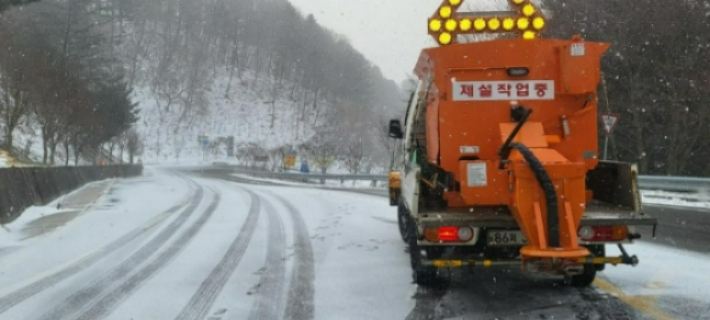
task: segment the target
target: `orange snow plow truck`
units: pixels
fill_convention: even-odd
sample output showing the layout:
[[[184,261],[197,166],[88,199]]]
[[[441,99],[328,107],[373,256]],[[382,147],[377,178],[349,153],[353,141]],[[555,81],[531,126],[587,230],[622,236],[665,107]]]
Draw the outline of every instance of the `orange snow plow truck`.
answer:
[[[418,85],[410,100],[404,123],[394,119],[390,123],[390,137],[403,140],[404,154],[396,160],[403,169],[391,179],[391,203],[398,205],[399,231],[409,247],[415,283],[432,284],[441,268],[472,268],[519,264],[523,272],[562,275],[571,285],[588,286],[606,264],[637,265],[638,259],[627,254],[623,246],[640,237],[634,227],[656,225],[656,219],[642,213],[635,164],[600,161],[598,147],[597,87],[600,82],[600,59],[610,44],[583,41],[579,36],[568,40],[546,39],[538,37],[545,25],[545,18],[529,0],[509,0],[514,11],[487,13],[458,13],[462,0],[446,0],[429,20],[429,32],[440,46],[423,50],[415,69]],[[486,32],[510,34],[490,41],[459,43],[461,36]],[[605,254],[606,244],[618,244],[621,256],[610,257]]]

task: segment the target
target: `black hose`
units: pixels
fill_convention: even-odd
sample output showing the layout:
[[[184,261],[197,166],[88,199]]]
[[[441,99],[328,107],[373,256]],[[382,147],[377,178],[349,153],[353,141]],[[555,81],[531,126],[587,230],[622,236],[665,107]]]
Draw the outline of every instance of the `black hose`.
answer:
[[[520,153],[529,165],[536,177],[546,197],[547,209],[548,237],[548,245],[552,247],[560,247],[559,231],[558,200],[554,186],[549,176],[541,162],[534,155],[529,148],[522,144],[517,142],[514,142],[509,145]]]
[[[502,170],[504,169],[508,161],[509,156],[511,151],[511,144],[513,140],[517,135],[532,113],[532,109],[526,109],[522,106],[518,106],[511,109],[511,117],[516,119],[517,123],[513,130],[508,137],[499,151],[500,162],[499,169]]]

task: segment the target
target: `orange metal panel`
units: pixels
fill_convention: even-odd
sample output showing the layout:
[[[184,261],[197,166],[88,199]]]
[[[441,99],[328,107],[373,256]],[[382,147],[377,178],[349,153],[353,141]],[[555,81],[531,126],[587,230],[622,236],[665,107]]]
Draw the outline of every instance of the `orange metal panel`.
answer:
[[[460,183],[461,185],[461,195],[467,205],[478,205],[482,206],[497,205],[507,205],[510,201],[510,193],[508,190],[508,175],[506,171],[498,170],[496,163],[489,161],[460,161],[458,170],[463,179]],[[485,185],[477,186],[469,186],[467,171],[470,164],[485,166],[486,178]]]
[[[601,43],[572,42],[556,48],[560,61],[560,93],[569,94],[584,94],[591,93],[596,91],[596,87],[600,80],[600,72],[599,67],[601,54],[609,48],[609,44]]]
[[[542,216],[541,207],[539,202],[534,202],[533,204],[534,220],[535,224],[536,236],[539,240],[539,248],[543,249],[547,249],[548,246],[547,241],[545,229],[542,227],[546,225],[543,222]]]
[[[495,160],[502,144],[500,130],[497,124],[510,123],[510,111],[511,101],[453,101],[453,81],[553,80],[558,86],[561,81],[560,61],[557,48],[571,44],[573,40],[562,40],[540,39],[532,41],[517,39],[498,40],[425,49],[420,57],[416,72],[422,79],[431,75],[440,91],[438,105],[438,120],[429,117],[428,121],[438,121],[430,127],[438,127],[439,153],[438,164],[445,170],[453,172],[458,181],[462,180],[458,168],[460,156],[460,146],[477,146],[480,150],[478,157],[483,160]],[[584,95],[574,95],[560,94],[558,87],[554,100],[522,100],[517,102],[534,111],[529,121],[542,123],[545,135],[565,136],[560,118],[563,114],[568,122],[571,134],[559,143],[551,146],[571,161],[585,161],[588,170],[596,167],[598,150],[597,139],[597,107],[595,91],[597,78],[584,83],[592,94],[591,99]],[[527,76],[510,78],[506,72],[506,67],[528,67],[530,72]],[[600,48],[586,51],[588,55],[597,54],[608,45],[585,42],[588,48]]]
[[[556,163],[545,166],[555,189],[558,200],[558,220],[560,224],[560,236],[561,246],[566,249],[574,250],[578,248],[576,237],[576,231],[586,206],[586,196],[585,183],[586,171],[583,163]],[[546,245],[546,239],[539,238],[537,230],[542,224],[543,230],[548,230],[547,219],[538,220],[535,214],[536,203],[540,203],[542,212],[547,213],[547,206],[545,202],[544,195],[531,169],[526,164],[518,163],[513,168],[516,180],[511,208],[514,216],[529,240],[531,250],[539,255],[544,249]]]
[[[557,151],[552,149],[546,149],[539,148],[541,149],[531,149],[531,151],[543,164],[550,163],[564,163],[568,161],[564,156]],[[511,152],[510,160],[514,160],[523,161],[522,155],[518,152],[514,150],[515,151]],[[581,167],[580,170],[584,170]],[[580,171],[583,173],[586,171]],[[550,174],[550,172],[547,173]]]
[[[513,141],[522,143],[529,148],[543,148],[548,147],[547,140],[542,124],[534,122],[527,122],[520,130],[518,134]],[[515,123],[499,123],[501,142],[505,142],[512,132],[516,125]]]
[[[438,120],[439,114],[439,91],[437,86],[433,84],[429,93],[429,100],[427,104],[426,122],[427,142],[427,157],[429,163],[439,164],[439,124]]]

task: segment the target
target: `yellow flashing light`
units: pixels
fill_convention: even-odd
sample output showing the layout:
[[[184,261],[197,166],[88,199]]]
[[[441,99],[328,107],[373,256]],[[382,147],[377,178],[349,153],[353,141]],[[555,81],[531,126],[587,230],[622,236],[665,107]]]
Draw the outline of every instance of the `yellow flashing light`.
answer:
[[[457,29],[458,25],[457,21],[453,19],[450,19],[445,22],[445,29],[451,32],[455,31]]]
[[[488,20],[488,28],[492,31],[496,31],[500,28],[501,24],[500,20],[497,18],[492,18]]]
[[[459,24],[460,30],[466,32],[471,30],[472,26],[472,22],[470,19],[466,18],[462,20],[461,20]]]
[[[454,43],[457,43],[457,34],[468,34],[486,32],[498,33],[503,32],[514,32],[519,33],[522,38],[528,40],[532,40],[538,38],[540,33],[545,29],[547,21],[542,12],[534,5],[532,0],[508,0],[509,5],[518,12],[514,15],[492,16],[465,17],[465,13],[458,16],[456,13],[465,0],[444,0],[434,15],[434,18],[429,19],[428,24],[429,34],[442,46]]]
[[[528,4],[524,6],[522,10],[523,14],[528,17],[532,16],[535,12],[536,11],[535,7],[531,4]]]
[[[525,30],[529,27],[530,23],[530,21],[528,18],[524,17],[520,17],[517,21],[517,26],[519,30]]]
[[[503,29],[507,31],[514,29],[515,25],[515,20],[512,18],[505,18],[503,21]]]
[[[533,19],[533,27],[537,30],[541,30],[544,28],[545,24],[546,23],[544,18],[540,17],[537,17]]]
[[[451,17],[452,13],[452,8],[449,6],[444,6],[439,10],[439,14],[442,18],[447,19]]]
[[[450,33],[446,32],[445,32],[441,34],[440,33],[439,40],[440,44],[445,45],[446,45],[450,44],[452,40],[452,36]]]
[[[437,32],[441,30],[442,26],[442,21],[437,19],[432,19],[429,23],[429,29],[434,32]]]
[[[477,31],[483,31],[486,27],[486,23],[485,19],[481,18],[477,18],[474,22],[474,29]]]

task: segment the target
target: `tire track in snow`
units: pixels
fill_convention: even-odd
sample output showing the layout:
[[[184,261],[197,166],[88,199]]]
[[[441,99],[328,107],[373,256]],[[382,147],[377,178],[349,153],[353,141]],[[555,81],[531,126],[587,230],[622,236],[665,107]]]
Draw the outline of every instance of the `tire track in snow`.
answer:
[[[246,220],[232,243],[223,257],[203,282],[187,304],[176,318],[177,320],[200,319],[204,319],[217,297],[240,262],[250,242],[257,225],[261,206],[259,197],[252,192],[248,192],[251,198],[251,205]]]
[[[294,250],[295,256],[294,267],[291,275],[291,279],[284,318],[300,320],[305,319],[313,319],[315,313],[314,298],[315,286],[314,288],[315,274],[314,259],[313,250],[309,233],[306,225],[297,209],[290,203],[280,196],[269,191],[264,190],[268,193],[273,196],[286,207],[293,222],[294,234]],[[243,180],[227,175],[211,175],[207,174],[208,177],[234,182],[252,184],[251,180]]]
[[[122,302],[138,289],[144,283],[164,267],[183,250],[205,224],[215,211],[221,198],[220,194],[216,192],[214,197],[208,208],[204,211],[200,217],[172,243],[166,248],[155,258],[129,277],[124,281],[114,286],[105,294],[87,308],[79,316],[71,319],[84,320],[88,320],[101,319],[108,315]]]
[[[115,240],[106,246],[75,262],[65,268],[34,282],[27,285],[5,296],[0,299],[0,315],[14,306],[71,276],[88,268],[112,253],[120,249],[153,227],[153,225],[139,228],[132,231]],[[169,214],[176,212],[186,204],[179,204],[165,212]]]
[[[254,320],[281,319],[283,309],[283,305],[285,277],[285,235],[283,223],[280,216],[274,206],[269,201],[264,201],[269,223],[266,264],[260,278],[260,284],[258,296],[247,319]]]
[[[85,257],[55,272],[16,290],[0,298],[0,315],[16,305],[66,279],[92,266],[111,254],[122,248],[154,227],[160,221],[143,226],[132,231],[124,235]],[[165,215],[166,217],[176,212],[187,205],[187,203],[180,203],[170,208],[156,217]],[[201,190],[197,189],[188,202],[193,202],[198,201],[201,196]],[[187,181],[195,185],[194,182]]]
[[[69,316],[88,304],[96,297],[124,278],[139,265],[145,261],[165,244],[177,231],[186,221],[191,214],[196,210],[204,195],[204,188],[198,185],[198,189],[189,206],[182,211],[179,216],[168,225],[162,231],[129,257],[99,279],[84,287],[67,298],[61,303],[50,311],[42,315],[39,319],[45,320],[50,319],[62,319]]]
[[[286,305],[285,315],[285,319],[293,319],[300,320],[313,319],[315,314],[314,297],[315,288],[314,285],[315,278],[313,248],[307,227],[299,211],[289,202],[279,195],[269,192],[273,196],[281,203],[285,206],[290,215],[293,222],[294,234],[294,247],[295,259],[291,277]]]

